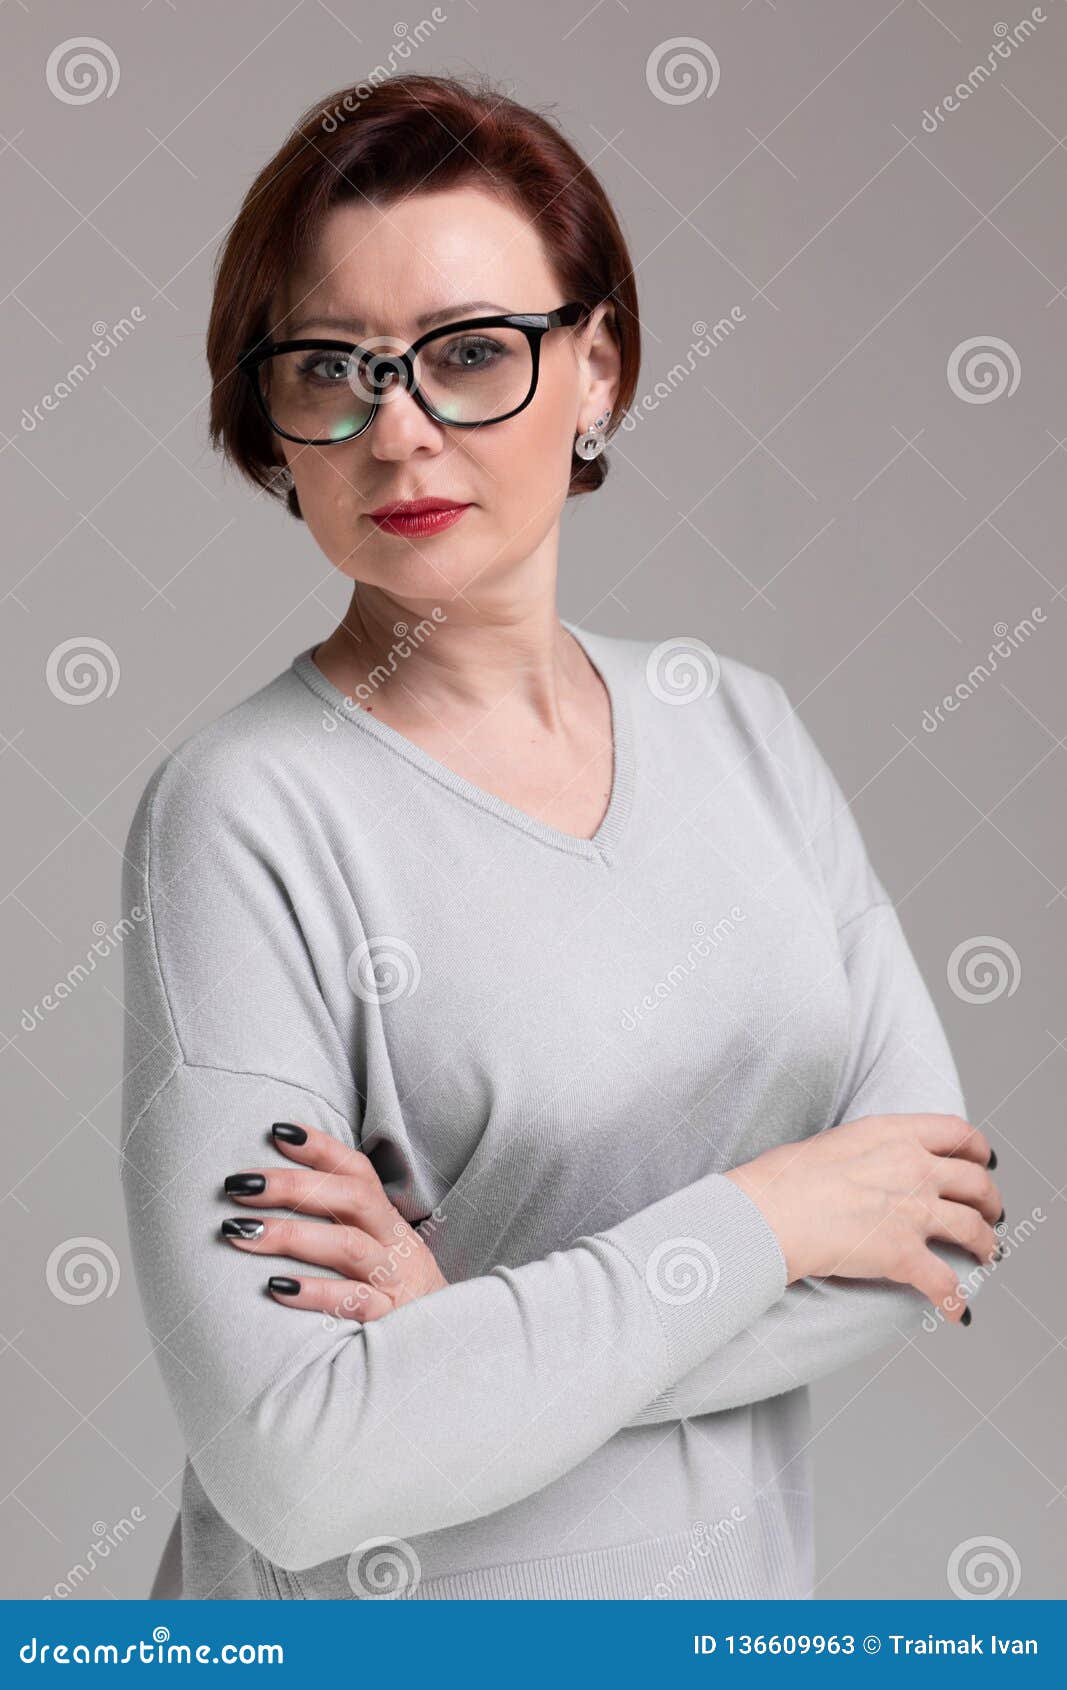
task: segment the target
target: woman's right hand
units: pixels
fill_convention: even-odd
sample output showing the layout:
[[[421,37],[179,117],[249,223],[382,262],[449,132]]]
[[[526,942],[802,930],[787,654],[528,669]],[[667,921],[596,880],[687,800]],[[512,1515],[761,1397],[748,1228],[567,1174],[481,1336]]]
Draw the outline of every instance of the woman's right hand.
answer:
[[[725,1173],[758,1205],[777,1236],[786,1261],[789,1284],[804,1277],[884,1278],[912,1285],[952,1319],[960,1320],[965,1308],[952,1267],[927,1247],[928,1238],[941,1238],[969,1250],[981,1263],[993,1259],[1000,1241],[994,1229],[1004,1214],[1000,1194],[987,1169],[992,1147],[982,1133],[959,1116],[939,1114],[895,1114],[862,1117],[825,1130],[808,1139],[777,1146]]]

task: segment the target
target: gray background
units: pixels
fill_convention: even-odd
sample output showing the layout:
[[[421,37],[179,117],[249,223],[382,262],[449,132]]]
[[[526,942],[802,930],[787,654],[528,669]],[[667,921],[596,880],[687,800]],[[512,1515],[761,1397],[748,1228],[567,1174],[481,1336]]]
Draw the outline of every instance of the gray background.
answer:
[[[616,440],[609,486],[566,512],[560,610],[588,627],[650,639],[693,634],[780,677],[842,782],[944,1018],[973,1116],[998,1146],[1010,1229],[1035,1215],[979,1298],[973,1325],[885,1352],[815,1388],[820,1596],[949,1596],[948,1563],[961,1544],[980,1538],[1019,1598],[1064,1595],[1064,1102],[1064,665],[1067,18],[1061,0],[1045,0],[1046,22],[930,134],[922,120],[1025,12],[976,0],[591,5],[448,2],[445,21],[406,63],[427,71],[486,70],[520,100],[554,110],[613,198],[633,253],[646,340],[640,395],[666,395]],[[131,1519],[136,1527],[76,1589],[83,1597],[144,1596],[176,1505],[183,1450],[147,1344],[127,1250],[116,1154],[121,1066],[121,951],[114,947],[62,1002],[24,1021],[118,921],[120,851],[138,794],[167,749],[262,683],[336,623],[349,593],[303,528],[224,470],[206,445],[205,331],[215,250],[251,179],[310,101],[389,62],[397,27],[431,15],[333,0],[21,5],[1,10],[4,388],[0,472],[5,518],[2,900],[5,1258],[0,1387],[8,1414],[0,1457],[7,1596],[58,1591],[102,1530]],[[51,49],[87,32],[105,40],[121,70],[112,95],[68,104],[48,88]],[[699,38],[722,67],[714,92],[671,103],[649,86],[648,55],[675,37]],[[1020,374],[1016,391],[960,397],[947,372],[961,342],[994,336]],[[101,640],[113,689],[78,707],[58,696],[47,666],[58,646]],[[30,431],[22,420],[87,352],[96,331],[138,310],[145,321]],[[49,1289],[48,1258],[83,1236],[102,1270],[71,1303]],[[949,979],[949,957],[972,939],[996,961],[973,1003]],[[973,676],[1003,625],[1012,628],[1042,612],[994,672]],[[700,330],[737,309],[744,316],[708,357],[692,355]],[[922,714],[971,677],[966,700],[931,734]]]

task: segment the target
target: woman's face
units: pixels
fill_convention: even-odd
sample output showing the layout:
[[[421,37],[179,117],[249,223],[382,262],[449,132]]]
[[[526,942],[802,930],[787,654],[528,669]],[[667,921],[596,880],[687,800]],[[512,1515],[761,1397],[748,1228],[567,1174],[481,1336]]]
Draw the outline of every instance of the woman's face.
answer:
[[[529,406],[509,419],[480,428],[455,428],[433,421],[396,382],[363,435],[328,446],[301,446],[276,435],[275,444],[292,471],[304,519],[325,555],[346,575],[407,600],[446,600],[482,577],[482,587],[547,544],[554,548],[572,466],[575,435],[613,404],[618,374],[618,352],[604,322],[608,308],[601,304],[585,326],[550,330],[542,338],[538,386]],[[275,338],[347,338],[378,352],[403,351],[423,332],[417,319],[450,308],[438,323],[504,312],[546,312],[566,304],[534,227],[496,197],[473,186],[414,195],[383,210],[359,202],[336,207],[325,220],[316,249],[288,282],[271,326]],[[466,503],[471,507],[450,527],[414,538],[380,529],[368,514],[387,503],[427,497]],[[446,357],[447,341],[426,348]]]

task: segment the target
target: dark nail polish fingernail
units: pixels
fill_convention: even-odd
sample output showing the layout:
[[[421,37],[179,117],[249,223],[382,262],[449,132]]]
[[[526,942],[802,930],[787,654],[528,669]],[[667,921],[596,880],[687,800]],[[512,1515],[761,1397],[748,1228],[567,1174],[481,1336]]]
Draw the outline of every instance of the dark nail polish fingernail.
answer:
[[[995,1225],[998,1227],[1004,1224],[1006,1215],[1006,1211],[1003,1207],[1001,1213]]]
[[[271,1276],[268,1281],[270,1290],[284,1295],[294,1295],[300,1292],[301,1286],[298,1280],[283,1276]]]
[[[995,1149],[992,1150],[986,1167],[990,1170],[997,1168],[998,1162],[997,1155]]]
[[[305,1129],[296,1124],[284,1122],[277,1122],[272,1125],[271,1131],[275,1139],[298,1146],[306,1142],[308,1135]]]
[[[224,1220],[221,1224],[221,1231],[224,1236],[251,1239],[261,1236],[265,1229],[264,1222],[253,1218],[239,1217],[232,1217]]]
[[[963,1312],[961,1316],[961,1324],[965,1326],[970,1325],[972,1318],[972,1314],[970,1309],[968,1306]]]
[[[224,1187],[227,1194],[248,1195],[261,1194],[265,1189],[266,1180],[264,1175],[256,1173],[240,1173],[228,1176],[225,1180]]]

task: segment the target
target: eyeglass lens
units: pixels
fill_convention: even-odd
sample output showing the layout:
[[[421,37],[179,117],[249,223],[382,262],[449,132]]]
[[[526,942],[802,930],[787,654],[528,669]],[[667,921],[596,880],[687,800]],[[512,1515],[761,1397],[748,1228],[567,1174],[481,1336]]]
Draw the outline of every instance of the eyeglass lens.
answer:
[[[351,352],[307,348],[272,355],[259,366],[260,389],[272,422],[287,433],[307,440],[338,441],[350,437],[366,424],[376,393],[385,391],[385,402],[399,378],[381,363],[389,355],[367,350]],[[529,392],[533,371],[533,356],[528,336],[518,328],[492,327],[437,338],[424,345],[413,359],[415,381],[429,404],[447,421],[478,424],[501,418],[521,405]]]

